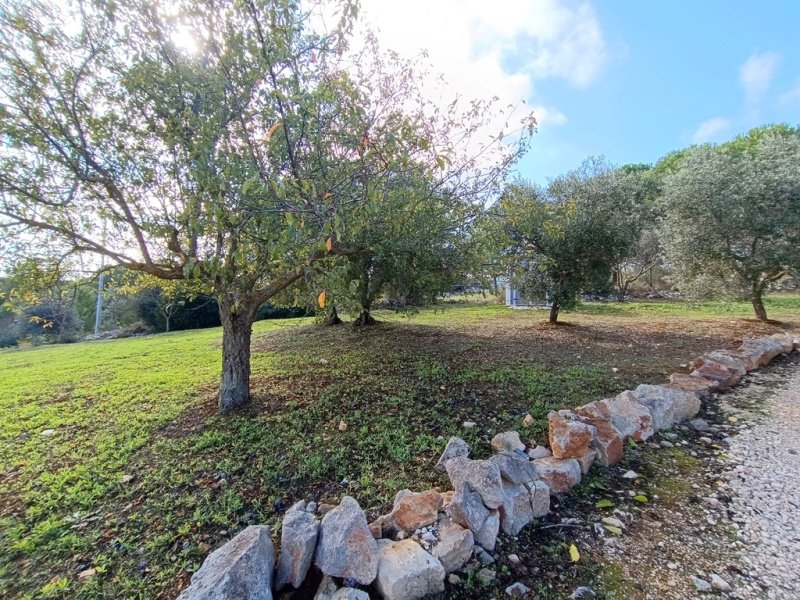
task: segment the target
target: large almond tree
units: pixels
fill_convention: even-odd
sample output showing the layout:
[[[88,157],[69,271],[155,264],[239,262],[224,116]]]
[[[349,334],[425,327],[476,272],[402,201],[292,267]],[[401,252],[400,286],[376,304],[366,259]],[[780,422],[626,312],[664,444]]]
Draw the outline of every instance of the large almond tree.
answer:
[[[326,257],[351,252],[346,243],[380,211],[386,183],[403,177],[410,165],[427,164],[432,185],[440,185],[450,174],[448,150],[436,144],[442,127],[456,127],[459,140],[476,132],[476,118],[460,123],[440,116],[422,101],[409,66],[378,57],[374,40],[355,58],[347,43],[357,12],[357,2],[339,2],[334,20],[316,4],[289,0],[120,0],[116,2],[9,0],[0,9],[0,221],[0,251],[16,240],[16,247],[47,247],[68,254],[103,256],[107,269],[119,266],[165,280],[187,280],[218,298],[223,329],[222,372],[218,407],[223,411],[244,405],[249,398],[251,328],[258,306],[303,279]]]

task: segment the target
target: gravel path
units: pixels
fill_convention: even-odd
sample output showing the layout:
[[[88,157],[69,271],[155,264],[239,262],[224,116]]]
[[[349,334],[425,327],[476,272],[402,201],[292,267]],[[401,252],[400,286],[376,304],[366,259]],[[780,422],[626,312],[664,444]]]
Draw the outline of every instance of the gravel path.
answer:
[[[732,497],[730,508],[733,520],[739,524],[741,540],[747,545],[742,558],[751,578],[761,584],[752,583],[735,594],[739,598],[800,599],[800,368],[794,368],[785,386],[767,401],[768,415],[759,423],[730,439],[729,455],[734,466],[727,475],[729,479],[727,487]]]

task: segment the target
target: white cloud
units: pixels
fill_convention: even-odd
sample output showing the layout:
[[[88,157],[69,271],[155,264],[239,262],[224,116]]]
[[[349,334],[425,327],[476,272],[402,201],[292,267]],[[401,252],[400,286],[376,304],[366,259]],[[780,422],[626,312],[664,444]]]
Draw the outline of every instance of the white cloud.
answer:
[[[577,87],[585,87],[596,80],[609,58],[600,25],[593,9],[588,3],[578,4],[569,0],[496,0],[488,4],[483,0],[406,0],[402,2],[389,2],[385,0],[362,0],[362,21],[377,32],[382,47],[394,50],[406,58],[416,57],[424,50],[434,71],[443,76],[446,83],[444,95],[483,99],[498,96],[502,104],[516,104],[522,100],[533,101],[535,80],[560,77]],[[552,107],[549,111],[553,123],[565,119]]]
[[[560,111],[551,107],[543,106],[534,106],[532,109],[537,122],[538,126],[556,126],[565,124],[568,120],[566,116]]]
[[[731,123],[728,119],[721,117],[715,117],[701,123],[691,136],[692,143],[700,144],[712,141],[721,133],[731,125]]]
[[[578,86],[586,86],[594,81],[607,61],[608,54],[600,26],[593,9],[587,2],[576,5],[568,0],[496,0],[489,5],[483,0],[407,0],[403,2],[388,2],[384,0],[363,0],[362,15],[365,22],[379,29],[382,44],[408,56],[417,55],[422,48],[427,50],[434,65],[447,76],[454,75],[453,82],[463,83],[460,78],[468,74],[472,80],[480,80],[484,70],[470,71],[469,66],[487,67],[486,60],[492,65],[491,74],[501,73],[510,77],[521,77],[528,81],[549,77],[563,78]]]
[[[781,58],[780,53],[772,51],[761,53],[753,54],[741,65],[739,73],[739,80],[745,91],[748,102],[754,103],[759,101],[767,91],[770,86]]]

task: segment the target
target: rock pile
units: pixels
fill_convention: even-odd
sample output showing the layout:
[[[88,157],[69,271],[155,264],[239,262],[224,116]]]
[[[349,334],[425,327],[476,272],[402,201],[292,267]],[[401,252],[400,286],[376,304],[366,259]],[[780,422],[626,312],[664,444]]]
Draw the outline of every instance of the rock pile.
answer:
[[[448,476],[453,490],[416,492],[404,489],[396,494],[391,511],[370,523],[355,499],[345,496],[337,507],[299,502],[286,511],[281,532],[281,551],[274,578],[275,554],[268,526],[251,526],[209,556],[179,600],[210,600],[221,597],[248,600],[272,600],[272,592],[288,586],[301,587],[313,562],[324,576],[314,598],[325,599],[367,599],[369,595],[355,586],[369,586],[385,600],[412,600],[443,592],[446,576],[458,581],[457,570],[478,571],[478,576],[493,577],[495,572],[482,567],[495,561],[492,556],[500,530],[511,537],[550,510],[550,494],[565,494],[578,484],[593,462],[609,467],[622,459],[625,441],[645,442],[654,432],[694,418],[711,393],[734,386],[745,374],[798,347],[800,341],[787,333],[766,337],[746,339],[738,350],[709,352],[692,362],[690,374],[674,373],[665,385],[643,385],[612,398],[589,403],[572,410],[562,410],[548,414],[550,450],[538,446],[528,449],[516,431],[500,433],[490,441],[495,454],[487,460],[472,460],[469,446],[462,438],[450,438],[435,468]],[[524,596],[529,590],[518,582],[506,590],[507,596]],[[702,427],[702,420],[694,420],[692,427]]]

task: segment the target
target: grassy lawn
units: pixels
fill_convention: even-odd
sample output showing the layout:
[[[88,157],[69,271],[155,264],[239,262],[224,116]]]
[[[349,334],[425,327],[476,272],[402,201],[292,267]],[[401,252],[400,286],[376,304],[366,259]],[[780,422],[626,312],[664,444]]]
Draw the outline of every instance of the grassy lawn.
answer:
[[[344,493],[352,495],[373,515],[384,511],[399,488],[446,487],[447,480],[431,469],[450,434],[465,437],[480,456],[488,452],[488,440],[498,431],[515,428],[528,439],[545,442],[546,412],[612,394],[643,381],[659,381],[704,350],[738,344],[743,336],[800,326],[800,296],[769,297],[766,308],[781,325],[756,323],[747,304],[655,302],[588,305],[563,317],[567,325],[549,327],[544,310],[509,310],[499,305],[449,304],[408,317],[377,312],[381,324],[359,332],[347,326],[322,329],[307,319],[256,323],[253,345],[253,403],[249,412],[220,418],[215,412],[221,337],[220,329],[0,352],[0,597],[173,598],[209,552],[251,522],[279,523],[283,507],[301,498],[335,502]],[[538,419],[524,430],[519,421],[529,411]],[[94,567],[95,576],[79,579],[78,572]],[[477,421],[478,428],[462,430],[463,420]]]

